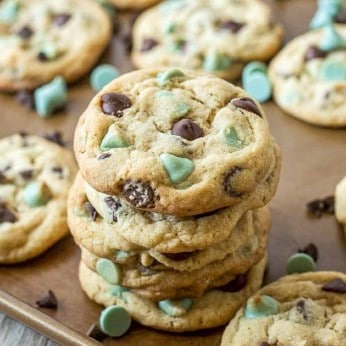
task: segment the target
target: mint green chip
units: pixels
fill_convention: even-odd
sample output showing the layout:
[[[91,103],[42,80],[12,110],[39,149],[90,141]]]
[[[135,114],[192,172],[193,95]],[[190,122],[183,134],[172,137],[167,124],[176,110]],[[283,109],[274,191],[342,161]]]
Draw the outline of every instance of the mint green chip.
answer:
[[[243,70],[242,73],[242,79],[243,81],[253,73],[256,72],[261,72],[265,74],[267,74],[267,66],[265,63],[256,61],[254,61],[252,62],[247,64]]]
[[[279,310],[279,303],[273,298],[269,296],[265,295],[260,295],[262,296],[256,296],[249,299],[246,306],[245,311],[245,318],[249,319],[253,319],[277,314]]]
[[[262,103],[267,101],[271,98],[272,94],[272,89],[271,84],[268,77],[265,73],[259,72],[253,72],[252,74],[243,80],[243,87],[251,96],[257,100],[257,101]]]
[[[178,69],[174,68],[171,68],[167,70],[158,74],[157,77],[158,84],[161,86],[165,86],[171,79],[178,77],[184,77],[185,75],[183,72]]]
[[[99,325],[102,331],[106,334],[112,337],[119,337],[123,335],[127,332],[131,325],[131,318],[128,312],[124,308],[119,306],[114,305],[108,307],[102,311],[99,320]]]
[[[310,255],[303,253],[296,253],[289,257],[286,267],[287,274],[300,273],[310,272],[316,270],[316,266],[314,261],[312,257]]]
[[[175,184],[180,183],[188,178],[192,172],[194,168],[194,163],[190,160],[186,158],[178,157],[174,155],[168,153],[164,153],[160,155],[160,159],[171,181]]]
[[[37,207],[45,205],[51,199],[52,195],[50,190],[47,184],[43,182],[37,182],[39,181],[35,182],[32,182],[25,186],[23,193],[24,200],[27,205],[31,207]]]
[[[204,59],[203,65],[203,69],[207,71],[218,71],[225,70],[230,68],[232,63],[230,58],[222,54],[212,51],[207,54]]]
[[[110,290],[110,293],[114,296],[121,299],[125,298],[123,296],[124,291],[125,292],[129,292],[130,291],[129,288],[124,287],[119,285],[113,285]]]
[[[99,275],[106,281],[111,284],[118,284],[121,280],[121,270],[119,266],[115,263],[110,260],[102,258],[97,261],[96,266],[96,270]]]
[[[327,25],[324,29],[323,33],[323,37],[321,42],[319,48],[324,51],[330,51],[343,48],[346,48],[346,41],[337,31],[334,26],[335,25]]]
[[[101,7],[105,10],[110,17],[113,18],[116,16],[116,11],[114,6],[107,0],[97,0],[97,1]]]
[[[177,25],[175,23],[171,22],[170,23],[166,23],[164,26],[163,31],[164,34],[168,35],[176,31]]]
[[[174,317],[178,317],[183,315],[192,307],[193,303],[193,301],[189,298],[184,298],[180,299],[171,300],[173,299],[171,299],[163,300],[158,303],[159,308],[165,313],[170,316]]]
[[[36,89],[34,93],[34,97],[36,110],[40,116],[44,118],[50,116],[57,110],[63,107],[67,102],[67,87],[66,83],[62,77],[58,76],[49,83],[42,86]]]
[[[346,63],[331,60],[327,60],[323,62],[323,63],[320,70],[320,77],[322,80],[329,81],[345,81],[346,79]]]
[[[122,136],[117,128],[113,125],[111,125],[102,140],[100,145],[100,149],[103,151],[107,151],[114,148],[122,148],[130,146],[126,139]]]
[[[118,77],[119,77],[120,73],[115,67],[109,64],[104,64],[96,67],[92,72],[90,78],[90,82],[91,86],[94,91],[99,91],[106,85],[110,82]]]
[[[47,42],[40,48],[40,52],[44,54],[45,58],[49,60],[53,60],[58,57],[59,53],[57,46],[53,43],[51,42]]]
[[[333,21],[333,15],[331,14],[327,11],[320,9],[318,10],[317,10],[309,24],[310,29],[318,29],[327,25],[331,24]]]
[[[234,127],[230,127],[223,129],[222,134],[224,138],[229,145],[238,149],[240,149],[243,147],[243,143],[240,139],[236,130]]]
[[[321,0],[319,1],[318,2],[318,9],[326,12],[332,14],[330,15],[335,16],[338,14],[342,7],[342,4],[340,0]]]
[[[0,22],[5,24],[9,24],[14,23],[16,19],[20,8],[20,5],[18,1],[8,1],[3,4],[0,5]]]

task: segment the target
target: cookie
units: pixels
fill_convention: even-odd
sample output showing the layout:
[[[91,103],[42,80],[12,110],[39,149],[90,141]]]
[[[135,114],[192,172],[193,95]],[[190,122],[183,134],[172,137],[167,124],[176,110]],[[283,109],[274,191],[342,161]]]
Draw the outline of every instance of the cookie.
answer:
[[[254,101],[241,89],[221,79],[188,71],[155,69],[157,70],[142,70],[123,75],[106,86],[100,93],[96,95],[80,119],[76,128],[74,146],[77,159],[84,179],[93,187],[101,192],[113,195],[118,195],[134,207],[140,209],[179,216],[196,215],[228,206],[247,200],[259,184],[267,176],[274,159],[274,144],[270,136],[268,124],[259,104]]]
[[[0,263],[14,263],[21,262],[39,255],[68,233],[66,203],[68,191],[72,183],[76,170],[73,154],[67,150],[45,139],[34,136],[16,134],[0,140]]]
[[[80,264],[79,279],[83,289],[89,298],[105,306],[109,306],[115,304],[123,307],[130,313],[131,317],[142,324],[153,328],[175,332],[191,331],[210,328],[222,325],[226,323],[253,292],[257,290],[261,285],[266,263],[266,257],[251,269],[245,278],[231,282],[229,286],[222,289],[214,289],[209,291],[200,298],[194,299],[187,298],[178,300],[164,300],[157,303],[134,294],[131,290],[127,291],[118,286],[109,284],[100,275],[89,269],[82,261]]]
[[[312,124],[331,127],[346,127],[346,27],[341,25],[335,26],[330,25],[320,30],[309,32],[294,39],[274,58],[270,65],[269,75],[272,82],[275,101],[284,111],[297,118]]]
[[[128,10],[143,9],[156,4],[161,0],[109,0],[109,3],[113,4],[117,9],[124,10]]]
[[[0,59],[0,90],[11,91],[22,89],[34,89],[40,85],[48,82],[57,76],[61,76],[68,82],[76,81],[91,69],[107,46],[111,36],[112,26],[107,14],[94,0],[61,0],[57,1],[41,0],[3,0],[0,5],[0,49],[2,53]]]
[[[222,339],[222,346],[234,345],[238,346],[259,345],[283,345],[287,346],[310,345],[342,346],[346,344],[346,274],[334,272],[316,272],[286,276],[260,290],[248,300],[246,306],[241,308],[227,327]]]
[[[346,177],[344,177],[339,183],[336,187],[335,196],[335,212],[338,222],[342,224],[346,235]]]
[[[253,0],[236,1],[222,0],[213,1],[203,0],[182,0],[180,1],[167,1],[153,8],[146,11],[138,17],[133,30],[133,45],[132,60],[134,65],[140,68],[152,68],[157,66],[186,68],[206,72],[228,80],[237,80],[246,62],[254,60],[269,60],[280,48],[283,33],[281,27],[273,23],[269,7],[261,1]]]

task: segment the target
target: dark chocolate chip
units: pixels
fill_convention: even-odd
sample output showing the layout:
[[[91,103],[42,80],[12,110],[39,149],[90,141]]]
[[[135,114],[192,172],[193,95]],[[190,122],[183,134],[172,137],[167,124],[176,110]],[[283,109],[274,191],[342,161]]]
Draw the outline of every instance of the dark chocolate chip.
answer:
[[[153,275],[157,273],[157,271],[149,267],[147,267],[143,265],[140,262],[138,265],[138,269],[141,274],[141,275],[145,276],[149,276]]]
[[[140,51],[143,52],[151,50],[153,48],[158,45],[158,42],[156,40],[149,38],[148,39],[144,39],[142,43]]]
[[[334,279],[323,286],[322,289],[324,291],[336,293],[346,293],[346,282],[340,279]]]
[[[111,212],[112,214],[112,220],[115,222],[117,222],[117,217],[116,213],[121,206],[122,206],[120,202],[114,199],[113,197],[109,196],[105,198],[104,201]]]
[[[334,204],[335,200],[334,196],[329,196],[323,199],[317,199],[307,203],[307,210],[309,214],[316,217],[320,217],[324,214],[334,214]]]
[[[52,132],[44,134],[42,137],[46,139],[63,147],[64,145],[65,147],[65,142],[64,142],[62,134],[58,131],[52,131]]]
[[[101,160],[111,157],[110,156],[112,155],[109,153],[104,153],[102,154],[96,159]]]
[[[55,173],[62,174],[63,172],[63,171],[62,167],[56,166],[54,167],[52,167],[52,171]]]
[[[106,93],[108,94],[103,94],[101,97],[101,106],[102,110],[105,114],[112,115],[118,117],[122,117],[123,115],[123,110],[128,108],[131,107],[131,101],[126,95],[117,93]]]
[[[233,197],[239,197],[243,194],[241,192],[235,191],[235,190],[232,185],[233,185],[232,182],[237,175],[242,171],[242,168],[235,166],[229,172],[225,174],[223,182],[224,191],[230,196]]]
[[[334,17],[335,22],[343,24],[346,24],[346,8],[342,10],[336,15],[335,19]]]
[[[33,175],[33,170],[31,169],[27,169],[29,170],[23,170],[19,172],[20,175],[23,179],[28,180],[32,179]]]
[[[57,308],[58,304],[57,298],[56,297],[53,291],[49,290],[41,297],[41,298],[36,301],[36,304],[40,307],[55,309]]]
[[[37,59],[42,62],[44,62],[48,61],[48,58],[44,52],[39,52],[37,55]]]
[[[25,40],[30,38],[33,34],[34,33],[32,29],[28,26],[25,26],[21,28],[17,33],[17,35],[21,37],[21,38]]]
[[[305,56],[305,60],[307,61],[312,60],[316,58],[323,58],[327,56],[327,53],[318,48],[319,47],[314,46],[310,46],[306,52]]]
[[[106,334],[102,331],[98,325],[99,324],[93,323],[95,324],[91,325],[87,332],[87,336],[94,339],[98,341],[103,341],[106,337],[107,339],[107,334]]]
[[[262,342],[258,345],[261,346],[270,346],[270,344],[266,342]]]
[[[302,249],[300,249],[299,248],[298,253],[303,253],[307,254],[311,256],[316,263],[318,259],[318,249],[315,244],[311,243]]]
[[[129,180],[123,185],[122,192],[124,197],[128,202],[134,206],[139,208],[144,207],[152,207],[154,203],[154,191],[148,183],[140,181],[133,181]]]
[[[71,15],[67,13],[60,13],[62,14],[55,15],[53,19],[54,24],[57,26],[62,26],[71,19]]]
[[[233,21],[234,20],[230,20],[225,22],[224,22],[220,24],[220,28],[223,29],[228,30],[233,33],[237,33],[245,24]]]
[[[240,108],[244,109],[248,111],[258,115],[261,117],[262,117],[261,113],[254,101],[252,99],[248,97],[243,97],[245,98],[236,99],[232,101],[232,104],[237,107]]]
[[[86,202],[85,205],[85,207],[89,214],[93,222],[94,221],[95,221],[98,215],[97,211],[96,210],[90,202]]]
[[[203,136],[203,131],[199,125],[189,119],[182,119],[177,122],[174,125],[172,129],[172,134],[175,135],[179,136],[190,141],[199,138]]]
[[[188,252],[172,253],[162,253],[164,256],[173,261],[183,261],[188,259],[193,255],[197,253],[198,253],[198,249],[197,251]]]
[[[244,288],[246,286],[247,282],[247,275],[245,274],[240,274],[236,276],[236,278],[229,282],[225,285],[219,288],[220,290],[228,292],[238,292]]]
[[[297,311],[301,314],[302,314],[304,319],[306,320],[308,317],[307,312],[305,308],[305,301],[303,300],[299,300],[296,304]]]
[[[9,222],[9,223],[13,223],[17,221],[17,217],[16,216],[13,212],[9,210],[5,204],[0,202],[0,223]]]
[[[22,105],[30,109],[34,109],[35,108],[34,99],[33,93],[30,91],[24,89],[19,91],[18,91],[16,95],[16,100]]]

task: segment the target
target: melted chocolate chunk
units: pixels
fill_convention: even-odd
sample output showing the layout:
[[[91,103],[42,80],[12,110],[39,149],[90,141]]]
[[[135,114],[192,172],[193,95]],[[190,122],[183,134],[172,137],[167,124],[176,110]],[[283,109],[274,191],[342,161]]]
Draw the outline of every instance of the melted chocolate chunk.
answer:
[[[310,46],[307,51],[305,55],[305,60],[307,61],[312,60],[316,58],[323,58],[327,56],[327,53],[318,48],[319,47],[314,46]]]
[[[302,315],[305,320],[308,318],[307,310],[306,312],[305,305],[305,301],[303,300],[299,300],[296,304],[297,311],[301,314],[302,314]]]
[[[98,341],[103,341],[106,337],[107,339],[107,334],[106,334],[102,331],[98,325],[99,324],[94,323],[94,324],[90,326],[87,332],[87,336],[88,336]]]
[[[228,30],[233,33],[236,33],[246,24],[242,23],[236,22],[232,20],[231,20],[221,23],[219,27],[222,29]]]
[[[318,249],[315,244],[311,243],[304,248],[298,250],[298,253],[303,253],[307,254],[311,256],[316,263],[318,259]]]
[[[65,146],[65,141],[64,143],[63,137],[61,133],[62,132],[56,131],[52,131],[52,132],[44,134],[42,137],[46,139],[63,147]]]
[[[21,37],[21,38],[25,40],[30,38],[33,34],[34,33],[32,29],[28,26],[25,26],[21,28],[17,33],[17,35]]]
[[[9,223],[13,223],[17,221],[17,217],[16,216],[13,212],[9,210],[5,204],[0,202],[0,223],[9,222]]]
[[[238,292],[244,288],[246,286],[247,282],[247,275],[245,274],[238,274],[235,279],[229,282],[225,285],[219,288],[220,290],[228,292]]]
[[[122,117],[123,115],[123,110],[128,108],[132,105],[131,101],[127,96],[123,94],[113,93],[106,93],[108,94],[103,94],[101,97],[101,107],[104,114],[111,115],[118,117]]]
[[[232,181],[242,170],[242,168],[235,166],[229,172],[225,174],[223,182],[224,191],[230,196],[233,197],[239,197],[243,194],[240,192],[235,191],[232,185]]]
[[[143,265],[140,262],[138,265],[138,270],[140,271],[141,275],[145,276],[149,276],[153,275],[157,273],[157,271],[149,267],[147,267]]]
[[[134,181],[128,180],[123,186],[122,191],[124,198],[131,204],[135,207],[141,208],[142,207],[152,207],[154,203],[154,191],[148,183],[139,181]]]
[[[172,129],[172,134],[178,136],[179,136],[190,141],[199,138],[203,136],[203,131],[198,124],[188,119],[183,119],[175,123]]]
[[[346,8],[345,8],[339,12],[334,19],[336,23],[346,24]]]
[[[340,279],[335,279],[325,284],[322,288],[323,291],[331,292],[336,293],[346,293],[346,282]]]
[[[23,179],[28,180],[32,179],[33,175],[33,170],[31,169],[27,169],[29,170],[24,170],[19,172],[20,175]]]
[[[142,43],[142,45],[140,51],[143,52],[151,50],[153,48],[158,45],[158,42],[156,40],[148,38],[149,39],[144,39]]]
[[[104,201],[105,202],[107,206],[110,210],[112,214],[112,220],[115,222],[117,222],[117,217],[116,213],[120,207],[122,207],[121,203],[113,198],[114,197],[109,196],[105,198]]]
[[[183,261],[188,259],[193,255],[199,252],[198,251],[198,250],[190,252],[170,253],[162,253],[164,256],[171,260],[176,261]]]
[[[85,204],[85,208],[89,214],[93,222],[94,221],[95,221],[98,215],[97,211],[96,210],[90,202],[86,202]]]
[[[44,62],[48,61],[48,58],[44,52],[39,52],[37,55],[37,59],[42,62]]]
[[[317,199],[307,203],[307,210],[310,215],[320,218],[323,214],[334,214],[334,204],[335,200],[334,196],[329,196],[323,199]]]
[[[245,98],[236,99],[232,101],[232,104],[237,107],[240,108],[244,109],[257,115],[261,117],[262,117],[261,113],[254,101],[251,98],[247,97],[243,97]]]
[[[41,297],[41,298],[36,301],[36,304],[40,307],[55,309],[56,309],[58,305],[58,301],[53,291],[49,290]]]
[[[53,21],[56,26],[62,26],[64,25],[70,20],[71,16],[70,14],[66,13],[62,13],[55,16],[54,15]]]
[[[101,160],[111,157],[110,156],[112,155],[109,153],[104,153],[102,154],[96,159]]]
[[[30,109],[34,109],[35,108],[34,97],[32,92],[24,89],[19,91],[18,91],[16,95],[16,99],[21,105]]]

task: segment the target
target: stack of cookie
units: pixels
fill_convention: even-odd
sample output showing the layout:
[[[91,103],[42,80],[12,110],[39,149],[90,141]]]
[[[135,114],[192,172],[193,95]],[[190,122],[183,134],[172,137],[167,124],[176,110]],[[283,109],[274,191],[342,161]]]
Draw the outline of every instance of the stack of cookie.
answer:
[[[265,269],[267,240],[270,223],[269,211],[265,206],[272,198],[277,188],[280,168],[280,151],[270,135],[267,121],[259,105],[241,89],[219,78],[190,71],[170,69],[166,70],[140,70],[124,75],[110,83],[97,94],[79,120],[75,134],[75,151],[80,170],[69,196],[69,224],[75,240],[82,250],[82,260],[80,266],[80,279],[83,289],[91,299],[106,306],[115,304],[123,307],[140,323],[154,328],[178,332],[209,328],[225,324],[252,293],[260,287]]]

